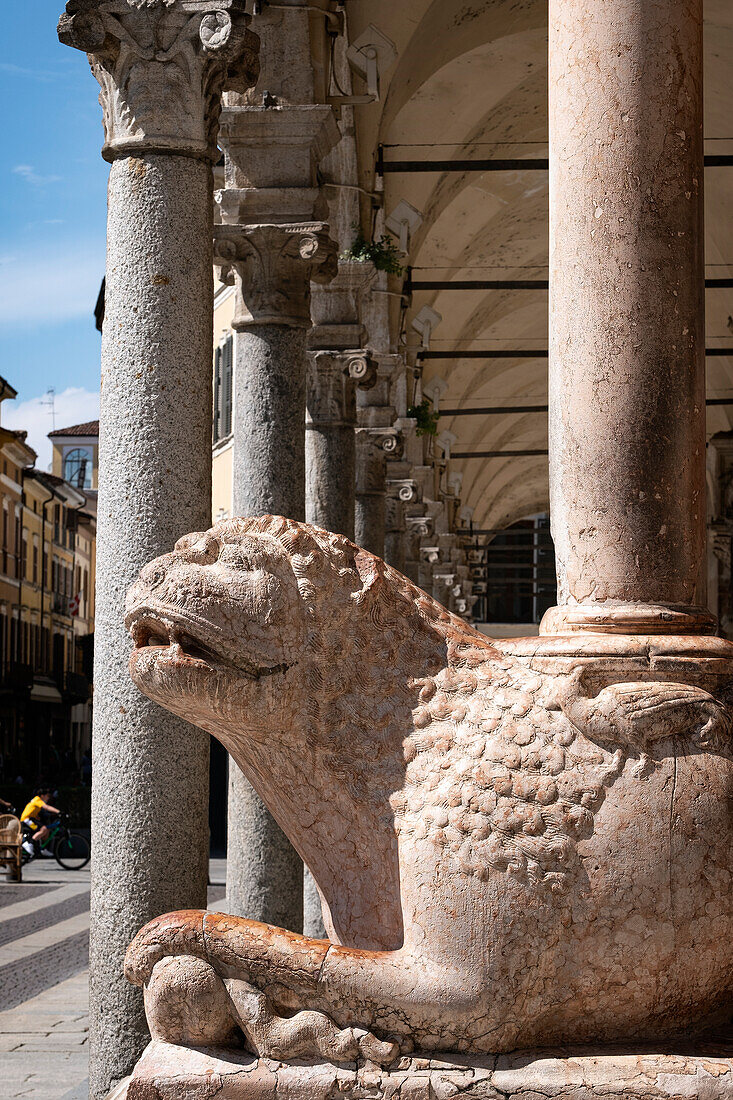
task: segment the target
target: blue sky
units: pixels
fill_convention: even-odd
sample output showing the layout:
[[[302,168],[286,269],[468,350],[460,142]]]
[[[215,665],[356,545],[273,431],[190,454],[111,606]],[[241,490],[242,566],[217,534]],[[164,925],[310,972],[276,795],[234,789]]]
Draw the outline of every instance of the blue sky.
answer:
[[[3,3],[3,34],[0,40],[0,97],[4,132],[0,152],[0,372],[18,391],[18,401],[2,403],[2,422],[4,426],[29,429],[29,440],[39,451],[39,466],[47,465],[46,433],[51,429],[50,408],[41,401],[50,386],[56,390],[56,427],[96,417],[99,386],[100,335],[95,329],[92,313],[104,269],[107,165],[101,160],[102,129],[97,87],[83,54],[57,43],[56,26],[64,0],[27,0],[20,4]]]

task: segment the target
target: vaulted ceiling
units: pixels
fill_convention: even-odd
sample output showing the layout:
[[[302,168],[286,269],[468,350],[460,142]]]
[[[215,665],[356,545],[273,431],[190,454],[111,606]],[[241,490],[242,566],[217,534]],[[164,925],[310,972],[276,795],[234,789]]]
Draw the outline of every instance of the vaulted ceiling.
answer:
[[[381,184],[375,175],[376,147],[383,144],[385,161],[547,157],[547,0],[349,0],[347,7],[351,42],[373,24],[396,45],[397,60],[382,78],[380,101],[355,109],[360,184],[369,192]],[[384,213],[406,199],[424,218],[409,242],[409,263],[414,281],[547,280],[548,246],[548,195],[546,170],[384,173]],[[547,403],[547,358],[528,355],[514,359],[490,357],[494,349],[547,349],[548,295],[544,289],[435,289],[414,291],[404,328],[409,345],[420,342],[409,321],[427,303],[443,316],[431,339],[431,351],[454,352],[449,358],[425,361],[424,384],[440,376],[449,384],[440,401],[444,409]],[[495,529],[548,506],[547,457],[535,456],[451,459],[451,471],[463,471],[462,504],[473,507],[476,526]],[[705,0],[706,74],[705,152],[733,154],[733,4],[728,0]],[[456,434],[456,452],[546,450],[546,414],[530,412],[475,416],[444,416],[439,426]],[[733,166],[706,169],[706,260],[708,277],[733,276]],[[710,347],[733,346],[728,320],[733,311],[733,290],[707,290],[707,342]],[[708,396],[733,398],[733,356],[708,358]],[[709,434],[732,427],[733,406],[708,408]],[[394,299],[392,319],[396,338],[399,325],[399,299]],[[486,351],[486,359],[461,357],[460,351]]]

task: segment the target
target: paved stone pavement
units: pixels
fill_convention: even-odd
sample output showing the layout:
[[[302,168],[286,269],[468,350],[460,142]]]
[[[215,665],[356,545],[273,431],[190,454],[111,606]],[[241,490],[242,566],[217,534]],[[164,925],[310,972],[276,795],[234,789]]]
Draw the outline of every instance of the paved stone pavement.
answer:
[[[88,950],[90,867],[77,872],[64,871],[50,858],[26,865],[22,884],[11,883],[0,874],[0,1100],[87,1100],[88,974]],[[209,906],[221,908],[226,862],[218,860],[210,864]]]

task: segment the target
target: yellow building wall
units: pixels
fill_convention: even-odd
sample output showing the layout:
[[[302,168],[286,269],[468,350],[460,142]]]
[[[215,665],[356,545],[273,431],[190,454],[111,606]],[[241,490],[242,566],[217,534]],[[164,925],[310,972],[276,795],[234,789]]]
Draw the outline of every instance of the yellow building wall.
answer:
[[[98,486],[98,442],[89,440],[93,437],[85,437],[80,441],[75,441],[73,437],[69,437],[60,442],[53,440],[51,473],[59,477],[63,477],[63,461],[66,454],[77,447],[91,450],[92,454],[91,489],[97,490]]]
[[[212,464],[212,518],[213,522],[232,516],[233,470],[233,448],[230,440],[221,450],[214,453]]]
[[[232,463],[232,444],[229,440],[214,449],[212,461],[212,518],[213,522],[232,515],[232,498],[233,486]],[[216,294],[214,309],[214,351],[227,336],[231,334],[235,302],[234,288],[224,287]]]
[[[218,346],[222,339],[232,332],[232,326],[235,303],[234,287],[223,287],[216,293],[214,305],[214,349]]]

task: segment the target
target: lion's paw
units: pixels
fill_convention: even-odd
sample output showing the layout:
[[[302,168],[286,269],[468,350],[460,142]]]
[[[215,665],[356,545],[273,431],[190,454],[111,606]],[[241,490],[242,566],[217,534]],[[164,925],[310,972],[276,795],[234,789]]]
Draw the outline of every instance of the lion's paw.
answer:
[[[370,1032],[364,1029],[352,1029],[357,1038],[359,1053],[364,1059],[385,1067],[393,1062],[400,1052],[397,1042],[380,1040]]]

